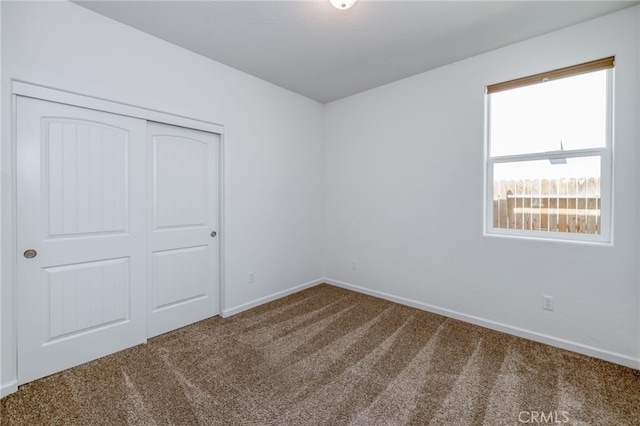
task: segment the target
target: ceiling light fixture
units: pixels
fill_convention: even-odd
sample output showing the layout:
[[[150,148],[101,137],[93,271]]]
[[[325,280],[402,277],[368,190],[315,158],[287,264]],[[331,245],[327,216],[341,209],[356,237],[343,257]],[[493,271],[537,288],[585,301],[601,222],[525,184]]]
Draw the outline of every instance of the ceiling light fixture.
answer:
[[[355,4],[357,0],[329,0],[332,5],[336,8],[342,10],[343,10],[347,9],[351,7]]]

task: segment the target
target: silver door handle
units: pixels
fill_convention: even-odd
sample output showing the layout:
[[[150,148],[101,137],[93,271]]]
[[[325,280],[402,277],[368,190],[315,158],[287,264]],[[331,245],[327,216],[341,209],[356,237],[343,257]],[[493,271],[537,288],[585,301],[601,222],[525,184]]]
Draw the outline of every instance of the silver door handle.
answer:
[[[23,254],[25,258],[29,259],[33,258],[37,256],[37,251],[32,249],[27,249]]]
[[[213,239],[214,238],[217,236],[217,232],[216,231],[212,231],[210,235]]]

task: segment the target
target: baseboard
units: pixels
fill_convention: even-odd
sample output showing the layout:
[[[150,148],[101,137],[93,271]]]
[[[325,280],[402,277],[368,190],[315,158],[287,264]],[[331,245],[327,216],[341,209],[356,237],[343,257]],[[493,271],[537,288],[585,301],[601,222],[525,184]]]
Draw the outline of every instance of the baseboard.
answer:
[[[291,288],[283,291],[272,294],[238,306],[231,308],[222,310],[221,317],[226,318],[239,313],[272,301],[282,298],[300,291],[320,284],[326,281],[322,279],[317,279]]]
[[[17,380],[13,380],[8,382],[0,384],[0,398],[3,398],[8,395],[17,391],[18,387]]]
[[[569,341],[529,330],[458,312],[442,308],[417,301],[362,287],[336,280],[326,278],[322,281],[328,284],[387,300],[469,323],[490,329],[502,332],[545,344],[607,361],[640,370],[640,358],[633,358],[625,355],[604,350],[575,342]]]

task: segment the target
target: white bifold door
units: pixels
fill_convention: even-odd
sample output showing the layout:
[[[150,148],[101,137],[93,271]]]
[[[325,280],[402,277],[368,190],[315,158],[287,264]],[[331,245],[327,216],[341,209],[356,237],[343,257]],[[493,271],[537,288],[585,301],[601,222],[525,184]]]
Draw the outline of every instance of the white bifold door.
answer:
[[[218,248],[216,235],[218,200],[217,169],[218,135],[183,128],[157,124],[135,118],[18,96],[17,109],[17,274],[18,382],[24,383],[144,342],[147,338],[214,315],[218,314]]]

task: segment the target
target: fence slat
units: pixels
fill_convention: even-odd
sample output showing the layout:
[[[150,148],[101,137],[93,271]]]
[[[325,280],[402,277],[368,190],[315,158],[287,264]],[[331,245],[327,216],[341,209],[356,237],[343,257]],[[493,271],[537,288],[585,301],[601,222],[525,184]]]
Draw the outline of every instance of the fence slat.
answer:
[[[573,178],[503,180],[494,182],[493,191],[494,196],[493,205],[493,227],[505,229],[540,230],[554,232],[565,232],[595,234],[600,234],[600,210],[601,206],[600,193],[600,178],[592,177],[585,177]]]

